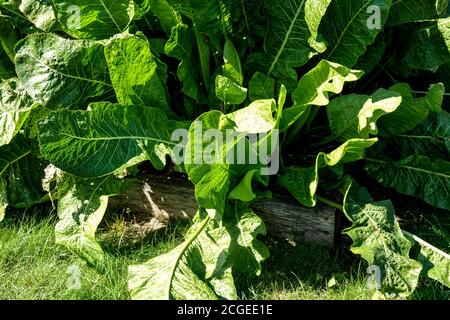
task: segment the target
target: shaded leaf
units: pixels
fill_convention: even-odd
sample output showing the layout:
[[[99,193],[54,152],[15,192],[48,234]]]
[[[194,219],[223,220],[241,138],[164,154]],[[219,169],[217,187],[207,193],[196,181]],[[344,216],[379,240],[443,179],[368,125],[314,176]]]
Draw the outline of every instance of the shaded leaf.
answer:
[[[446,112],[441,112],[437,113],[431,113],[429,117],[412,131],[400,135],[389,139],[383,139],[383,143],[387,144],[389,149],[398,151],[401,156],[405,156],[415,154],[419,154],[426,155],[432,159],[440,158],[443,159],[450,159],[450,115]]]
[[[14,64],[12,62],[6,54],[1,46],[0,47],[0,81],[3,81],[11,78],[15,76]]]
[[[365,75],[369,74],[380,65],[380,63],[386,51],[387,43],[386,45],[385,33],[379,33],[374,43],[367,47],[366,52],[361,56],[359,58],[354,68],[356,69],[363,70]]]
[[[202,1],[204,0],[166,0],[179,12],[192,20],[194,29],[199,32],[208,36],[213,46],[217,49],[221,48],[223,40],[227,34],[231,31],[230,14],[226,7],[222,3],[222,1],[216,0]]]
[[[389,18],[387,24],[389,26],[393,26],[411,22],[415,22],[440,18],[444,16],[448,7],[448,0],[397,0],[392,2],[392,6],[389,13]]]
[[[319,174],[320,170],[328,166],[333,167],[347,163],[358,161],[363,158],[365,154],[365,150],[375,144],[379,140],[375,139],[353,139],[348,141],[333,151],[327,154],[322,152],[317,155],[315,165],[312,167],[290,167],[286,168],[284,174],[278,178],[278,183],[285,188],[302,204],[308,207],[314,207],[317,203],[316,194],[319,184]]]
[[[324,37],[328,44],[328,49],[325,53],[326,59],[346,66],[350,68],[354,67],[359,57],[363,55],[368,46],[372,44],[383,26],[386,22],[391,4],[392,0],[332,0],[320,25],[319,31]],[[374,11],[370,10],[376,8],[380,11],[380,16],[374,16]],[[379,26],[374,22],[379,18]]]
[[[402,61],[405,66],[412,69],[428,70],[434,72],[443,64],[450,62],[450,17],[444,19],[440,19],[430,22],[425,22],[411,35],[410,44]]]
[[[401,193],[420,198],[426,202],[437,207],[445,209],[450,209],[450,174],[450,162],[440,159],[433,162],[426,156],[414,155],[405,159],[395,162],[391,160],[382,158],[374,159],[371,157],[366,158],[366,163],[365,168],[371,176],[384,186],[392,188]]]
[[[8,204],[13,207],[18,208],[28,208],[34,205],[47,201],[45,193],[41,187],[41,182],[44,172],[44,163],[32,153],[34,147],[31,141],[26,139],[23,135],[17,135],[11,143],[0,147],[0,177],[4,178],[7,186]]]
[[[198,66],[195,56],[195,49],[193,43],[195,35],[187,25],[181,23],[174,27],[173,26],[170,37],[165,46],[165,51],[168,56],[178,59],[180,62],[177,73],[178,78],[183,84],[182,92],[184,93],[198,102],[202,101],[204,98],[204,94],[200,85],[200,77],[197,66]]]
[[[20,34],[14,25],[13,21],[8,16],[4,16],[0,14],[0,40],[1,48],[3,48],[3,51],[11,62],[14,62],[14,58],[15,54],[14,48],[17,43],[20,39]]]
[[[170,36],[172,28],[182,22],[180,14],[169,4],[167,0],[147,0],[149,1],[152,13],[159,18],[161,24],[165,32]]]
[[[308,40],[311,36],[305,17],[305,0],[282,0],[280,1],[273,1],[265,6],[269,17],[269,21],[266,30],[270,30],[266,35],[264,42],[264,53],[260,53],[252,55],[248,63],[257,66],[258,71],[262,71],[270,77],[297,80],[297,75],[294,69],[302,66],[313,56],[317,54],[314,49],[310,47]],[[312,21],[319,17],[311,17]]]
[[[13,142],[7,145],[0,146],[0,176],[4,174],[11,165],[16,162],[30,154],[31,154],[31,149],[29,145],[25,140],[23,136],[19,135]]]

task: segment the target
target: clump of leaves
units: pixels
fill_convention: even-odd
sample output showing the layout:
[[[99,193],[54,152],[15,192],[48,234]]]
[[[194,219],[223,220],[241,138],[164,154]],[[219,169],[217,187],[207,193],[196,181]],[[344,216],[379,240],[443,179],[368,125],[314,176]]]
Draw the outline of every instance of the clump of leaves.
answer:
[[[233,277],[238,274],[248,277],[257,276],[269,251],[259,239],[266,232],[263,221],[248,207],[260,194],[254,190],[276,185],[310,208],[320,201],[340,209],[353,224],[345,233],[353,239],[352,251],[382,270],[379,294],[389,297],[409,296],[423,275],[449,286],[450,256],[399,227],[391,201],[374,201],[368,190],[359,185],[361,163],[367,174],[387,188],[414,197],[445,210],[450,210],[450,121],[444,86],[450,84],[450,27],[447,0],[284,0],[280,1],[190,0],[71,0],[0,0],[0,220],[8,207],[29,207],[44,201],[57,200],[60,221],[56,228],[56,240],[101,269],[104,254],[94,235],[107,207],[108,199],[127,187],[122,173],[147,160],[158,170],[173,165],[166,160],[173,156],[172,130],[189,127],[192,136],[198,123],[207,129],[234,130],[249,149],[244,133],[272,135],[279,130],[283,166],[277,176],[262,178],[257,174],[261,166],[222,163],[194,164],[195,146],[188,144],[181,169],[195,185],[199,209],[184,243],[170,252],[129,269],[131,297],[135,299],[237,298]],[[332,189],[343,194],[342,205],[324,197]],[[215,155],[224,158],[233,145],[226,145]],[[205,139],[199,143],[204,150],[212,142]]]

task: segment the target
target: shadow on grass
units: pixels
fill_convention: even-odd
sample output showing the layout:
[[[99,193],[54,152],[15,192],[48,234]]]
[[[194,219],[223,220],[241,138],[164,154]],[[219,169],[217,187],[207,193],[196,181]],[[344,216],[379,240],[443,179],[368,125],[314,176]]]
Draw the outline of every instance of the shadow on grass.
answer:
[[[238,282],[243,298],[252,299],[367,299],[371,297],[371,292],[365,287],[365,272],[366,268],[360,260],[346,251],[305,244],[293,244],[284,240],[268,239],[267,243],[271,253],[270,258],[266,261],[261,276],[251,281],[239,278]]]
[[[57,220],[56,212],[46,205],[37,209],[11,212],[0,226],[0,299],[129,299],[127,288],[127,267],[132,264],[137,264],[167,252],[182,242],[189,223],[172,224],[167,228],[151,234],[138,243],[128,243],[119,241],[110,239],[101,242],[107,257],[107,268],[105,273],[101,274],[86,266],[80,259],[54,243],[54,226]],[[366,286],[366,264],[346,249],[331,249],[303,244],[294,245],[284,240],[268,238],[262,239],[269,247],[271,256],[264,264],[261,276],[253,280],[237,277],[236,282],[241,299],[371,299],[372,293]],[[445,250],[450,251],[449,217],[444,217],[441,211],[426,211],[426,214],[410,213],[419,219],[421,223],[405,225],[408,229]],[[424,279],[411,299],[434,299],[445,300],[449,298],[449,290],[434,281]],[[79,265],[82,272],[82,290],[67,290],[67,268],[72,265]],[[102,225],[101,234],[108,225],[124,223],[122,215],[108,215]]]

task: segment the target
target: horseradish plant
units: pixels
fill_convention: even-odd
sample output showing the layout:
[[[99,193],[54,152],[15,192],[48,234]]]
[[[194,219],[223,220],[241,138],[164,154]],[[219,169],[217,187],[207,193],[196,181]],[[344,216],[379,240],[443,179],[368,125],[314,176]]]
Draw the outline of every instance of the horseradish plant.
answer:
[[[361,186],[370,177],[389,190],[416,197],[433,206],[450,211],[450,117],[445,108],[445,84],[449,82],[450,60],[450,25],[447,0],[150,0],[0,0],[0,219],[4,217],[7,207],[24,208],[51,200],[57,203],[59,221],[56,227],[56,240],[101,270],[105,255],[94,236],[107,207],[108,199],[129,187],[125,176],[138,174],[138,165],[147,160],[157,171],[169,166],[185,173],[194,184],[199,209],[184,244],[143,264],[129,267],[129,287],[132,299],[237,299],[234,276],[256,277],[269,253],[261,239],[266,231],[263,221],[248,206],[257,198],[270,196],[270,189],[288,192],[302,205],[313,208],[320,201],[340,209],[353,225],[344,231],[353,241],[352,251],[380,270],[381,280],[377,296],[406,297],[414,291],[420,277],[428,277],[450,287],[450,256],[399,227],[391,201],[374,201],[370,191]],[[281,154],[279,174],[270,176],[260,175],[262,165],[237,164],[227,161],[200,163],[192,161],[195,148],[207,149],[212,139],[189,140],[182,163],[173,164],[175,142],[170,138],[175,129],[189,129],[193,139],[197,124],[224,134],[228,129],[240,133],[212,153],[222,160],[241,141],[249,151],[257,152],[244,133],[263,134],[269,139],[279,133]]]

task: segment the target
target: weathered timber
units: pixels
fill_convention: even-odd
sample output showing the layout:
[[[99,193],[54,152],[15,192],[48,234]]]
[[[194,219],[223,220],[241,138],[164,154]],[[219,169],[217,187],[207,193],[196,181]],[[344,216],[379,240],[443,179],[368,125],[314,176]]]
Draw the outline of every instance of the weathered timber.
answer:
[[[148,175],[134,180],[134,187],[115,197],[111,198],[109,206],[115,209],[122,209],[144,217],[145,231],[149,232],[163,228],[172,220],[192,218],[199,208],[195,198],[193,185],[188,180],[176,177]],[[263,219],[267,226],[269,235],[328,246],[332,246],[334,242],[336,215],[335,209],[319,205],[314,208],[303,207],[291,197],[275,194],[272,199],[255,201],[252,205],[253,210]]]

